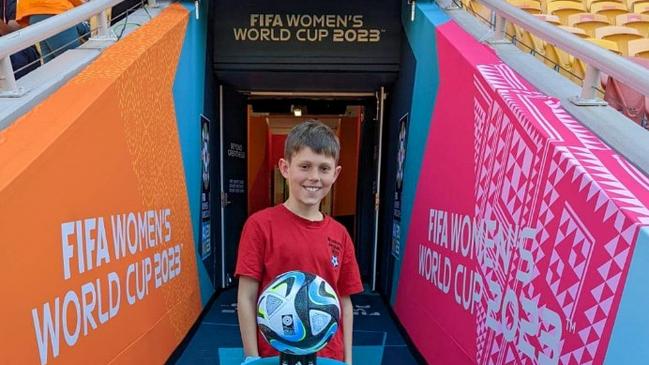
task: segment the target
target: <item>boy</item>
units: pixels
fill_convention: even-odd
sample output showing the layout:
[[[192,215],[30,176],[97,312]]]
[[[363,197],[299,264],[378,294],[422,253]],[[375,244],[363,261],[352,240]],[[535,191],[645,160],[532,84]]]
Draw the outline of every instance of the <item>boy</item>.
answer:
[[[277,354],[258,333],[256,322],[256,303],[261,290],[276,276],[287,271],[300,270],[321,276],[333,287],[340,299],[342,314],[342,325],[327,346],[318,353],[320,357],[328,357],[352,364],[352,346],[353,308],[350,296],[363,290],[352,241],[345,228],[339,223],[320,212],[320,202],[329,192],[341,169],[337,164],[340,150],[339,142],[332,130],[321,122],[308,121],[293,127],[285,142],[284,158],[279,160],[279,169],[289,185],[289,196],[285,203],[258,212],[249,217],[243,229],[238,255],[235,275],[239,277],[238,300],[238,315],[246,362],[259,356],[266,357]]]

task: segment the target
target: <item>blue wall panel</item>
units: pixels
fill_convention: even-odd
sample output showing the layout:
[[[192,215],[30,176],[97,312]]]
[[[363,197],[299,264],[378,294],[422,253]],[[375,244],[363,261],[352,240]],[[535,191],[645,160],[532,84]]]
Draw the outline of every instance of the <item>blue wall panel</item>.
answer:
[[[605,359],[605,364],[645,364],[649,362],[649,288],[648,284],[649,274],[649,227],[643,227],[640,231],[633,255],[623,294],[613,328],[608,350]]]
[[[204,113],[206,48],[207,26],[207,14],[208,2],[201,2],[200,20],[196,20],[193,2],[182,3],[190,12],[190,16],[174,82],[173,93],[184,167],[188,197],[193,227],[197,267],[201,292],[201,299],[204,307],[214,292],[208,273],[201,258],[200,249],[200,219],[201,169],[201,147],[200,114]]]
[[[436,44],[436,27],[449,21],[448,16],[434,3],[416,4],[415,21],[410,21],[410,7],[405,5],[402,11],[402,20],[405,33],[416,60],[415,74],[412,95],[412,104],[410,110],[410,123],[408,132],[407,153],[404,171],[404,185],[402,195],[401,252],[405,252],[405,248],[412,208],[428,133],[435,99],[439,81]],[[401,267],[401,259],[395,261],[392,289],[390,297],[391,304],[395,302]]]

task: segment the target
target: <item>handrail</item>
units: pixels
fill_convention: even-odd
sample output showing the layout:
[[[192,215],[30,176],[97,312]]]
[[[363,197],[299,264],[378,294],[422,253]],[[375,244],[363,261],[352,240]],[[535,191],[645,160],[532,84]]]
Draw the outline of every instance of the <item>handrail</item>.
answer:
[[[478,0],[494,11],[496,16],[496,31],[504,29],[505,20],[521,26],[535,35],[580,59],[587,65],[583,88],[580,97],[570,100],[576,105],[588,105],[599,104],[594,98],[595,85],[599,82],[599,71],[604,72],[615,79],[633,87],[644,95],[649,95],[649,70],[624,58],[539,19],[512,5],[503,0]]]
[[[85,3],[60,14],[51,17],[37,23],[0,37],[0,96],[18,97],[24,95],[24,90],[21,90],[16,83],[9,56],[28,47],[74,26],[79,23],[92,17],[98,15],[99,33],[98,38],[109,38],[107,13],[106,10],[119,3],[125,0],[93,0]]]
[[[125,0],[93,0],[85,3],[60,14],[51,17],[37,23],[0,37],[0,59],[12,54],[59,33],[81,22],[90,18],[106,9],[124,1]]]

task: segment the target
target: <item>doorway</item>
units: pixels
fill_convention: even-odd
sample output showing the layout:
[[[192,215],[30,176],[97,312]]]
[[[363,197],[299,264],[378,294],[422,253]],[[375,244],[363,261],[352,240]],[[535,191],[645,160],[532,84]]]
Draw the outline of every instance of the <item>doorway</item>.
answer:
[[[236,250],[242,225],[248,216],[258,211],[284,202],[288,196],[288,187],[278,168],[278,160],[284,156],[284,143],[287,135],[294,126],[306,120],[318,120],[328,125],[339,138],[341,145],[339,164],[343,167],[341,173],[331,191],[322,202],[321,211],[329,215],[345,226],[355,243],[356,254],[363,281],[370,284],[375,277],[376,248],[374,244],[376,176],[378,166],[376,152],[379,139],[377,132],[377,99],[374,93],[335,96],[329,95],[260,95],[252,92],[247,94],[245,102],[236,104],[246,112],[237,118],[238,122],[234,125],[224,126],[225,130],[234,128],[245,133],[245,185],[245,196],[235,201],[229,198],[224,201],[225,205],[237,215],[238,222],[233,222],[231,218],[227,218],[228,210],[224,212],[226,225],[221,226],[225,237],[224,277],[232,277],[236,260]],[[224,161],[223,177],[228,177],[228,162]],[[234,133],[230,131],[226,135],[240,136],[241,132]],[[227,146],[230,141],[221,141]],[[233,204],[240,206],[233,210]]]
[[[284,157],[284,145],[287,135],[294,126],[306,120],[319,120],[331,128],[341,141],[341,150],[339,163],[344,169],[330,192],[321,203],[321,211],[331,216],[343,224],[354,238],[356,209],[356,198],[358,186],[358,172],[361,126],[364,106],[352,100],[284,99],[253,98],[249,101],[247,122],[249,151],[248,172],[248,215],[259,210],[282,203],[288,198],[288,187],[278,168],[278,160]]]

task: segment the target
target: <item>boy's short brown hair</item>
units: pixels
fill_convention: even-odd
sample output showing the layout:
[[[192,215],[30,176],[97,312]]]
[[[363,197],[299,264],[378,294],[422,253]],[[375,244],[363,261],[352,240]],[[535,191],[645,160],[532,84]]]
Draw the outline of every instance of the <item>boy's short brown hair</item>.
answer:
[[[316,153],[325,155],[334,158],[337,163],[340,152],[340,144],[338,138],[330,127],[320,121],[314,120],[307,120],[293,127],[286,138],[284,152],[284,157],[287,161],[291,160],[292,156],[303,148],[308,147]]]

